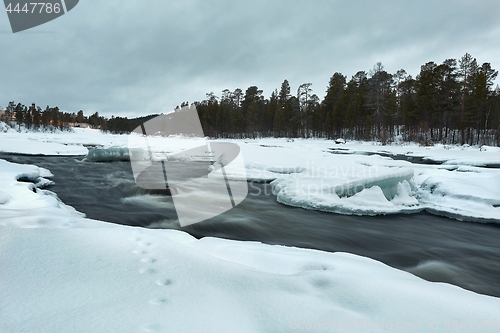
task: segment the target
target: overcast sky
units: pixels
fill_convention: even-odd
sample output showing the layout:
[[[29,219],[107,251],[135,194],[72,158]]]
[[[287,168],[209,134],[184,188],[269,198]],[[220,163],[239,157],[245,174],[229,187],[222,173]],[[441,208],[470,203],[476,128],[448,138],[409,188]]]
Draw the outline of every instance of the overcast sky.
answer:
[[[469,51],[481,63],[489,61],[494,69],[500,69],[500,0],[411,1],[391,0],[336,1],[332,0],[289,1],[281,0],[229,1],[167,0],[162,1],[126,0],[81,0],[74,9],[58,19],[24,32],[12,34],[6,12],[0,20],[0,57],[3,66],[0,83],[0,107],[4,107],[12,100],[26,104],[36,103],[43,108],[56,105],[63,111],[75,112],[82,109],[87,116],[96,111],[105,116],[117,115],[131,117],[170,111],[184,101],[201,101],[210,90],[219,95],[223,89],[245,88],[256,84],[267,98],[287,78],[294,94],[299,84],[310,82],[315,93],[322,98],[331,75],[339,71],[349,78],[360,70],[369,71],[376,62],[381,62],[390,74],[402,68],[415,77],[421,65],[429,61],[440,63],[447,58],[459,58]]]

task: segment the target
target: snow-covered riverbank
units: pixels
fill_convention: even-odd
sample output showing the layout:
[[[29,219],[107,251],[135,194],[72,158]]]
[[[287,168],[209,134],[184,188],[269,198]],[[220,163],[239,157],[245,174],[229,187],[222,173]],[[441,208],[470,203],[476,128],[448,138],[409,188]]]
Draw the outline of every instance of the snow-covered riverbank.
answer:
[[[342,146],[327,140],[307,140],[261,139],[257,140],[229,140],[239,145],[246,165],[245,174],[241,174],[241,169],[226,167],[229,178],[273,182],[278,201],[284,204],[310,209],[346,214],[369,215],[418,212],[423,210],[461,220],[480,222],[500,222],[500,169],[478,167],[482,165],[500,165],[500,147],[450,147],[446,146],[422,147],[412,144],[404,145],[380,146],[375,143],[349,142]],[[96,130],[75,128],[73,133],[66,132],[50,133],[18,133],[14,131],[3,133],[0,143],[0,151],[30,154],[59,155],[85,155],[88,151],[87,147],[116,147],[111,153],[121,150],[125,152],[139,142],[133,136],[104,134]],[[191,147],[194,141],[203,144],[203,139],[149,137],[148,142],[155,157],[159,159]],[[443,165],[416,164],[387,157],[392,155],[405,156],[415,159],[438,162]],[[103,154],[103,158],[109,159],[109,154]]]

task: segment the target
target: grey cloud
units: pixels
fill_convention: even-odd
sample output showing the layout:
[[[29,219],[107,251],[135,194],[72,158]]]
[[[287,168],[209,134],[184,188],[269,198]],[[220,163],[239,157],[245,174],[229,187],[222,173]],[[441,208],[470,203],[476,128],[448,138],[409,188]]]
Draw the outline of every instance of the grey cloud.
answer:
[[[250,85],[258,85],[268,96],[287,77],[295,90],[302,82],[312,82],[316,93],[322,97],[329,78],[336,70],[350,77],[360,70],[369,70],[376,61],[381,61],[391,73],[403,67],[413,75],[418,74],[419,66],[428,61],[440,62],[447,58],[458,58],[468,51],[482,61],[492,62],[493,68],[498,68],[500,24],[498,17],[500,5],[497,1],[424,1],[405,3],[398,1],[311,1],[302,3],[280,0],[247,2],[182,0],[163,2],[120,0],[95,1],[82,0],[72,11],[58,19],[24,33],[10,34],[6,15],[0,25],[1,60],[3,64],[0,107],[13,100],[25,103],[38,102],[41,106],[56,105],[66,111],[84,110],[87,114],[96,111],[107,116],[114,115],[135,116],[168,111],[184,101],[202,100],[206,92],[213,91],[218,95],[222,89],[246,88]]]

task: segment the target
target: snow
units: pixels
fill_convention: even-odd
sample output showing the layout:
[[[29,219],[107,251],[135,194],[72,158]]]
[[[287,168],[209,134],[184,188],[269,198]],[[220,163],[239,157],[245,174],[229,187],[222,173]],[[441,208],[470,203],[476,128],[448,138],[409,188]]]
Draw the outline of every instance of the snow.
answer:
[[[469,167],[457,167],[450,170],[437,168],[423,170],[415,179],[419,187],[418,199],[421,204],[425,205],[426,209],[436,214],[452,217],[461,220],[484,222],[500,222],[500,177],[498,169],[489,169]]]
[[[438,144],[430,147],[425,147],[410,143],[399,144],[395,145],[383,146],[373,142],[348,142],[341,148],[343,153],[354,154],[378,153],[392,155],[401,155],[415,159],[421,159],[428,162],[456,165],[482,166],[495,165],[500,165],[500,148],[487,146],[477,147],[473,147],[466,145],[462,146],[456,145],[455,146]],[[336,146],[331,144],[330,147],[339,149]]]
[[[450,285],[427,282],[408,273],[396,270],[376,261],[344,253],[331,253],[209,238],[198,241],[186,234],[169,230],[146,230],[102,223],[93,227],[60,229],[55,227],[31,229],[1,226],[2,255],[0,259],[2,269],[0,328],[1,332],[113,332],[287,332],[304,325],[324,322],[328,325],[356,325],[356,331],[373,332],[373,325],[383,323],[386,327],[412,324],[411,332],[428,332],[429,325],[439,325],[435,332],[447,332],[446,323],[473,317],[492,321],[498,318],[499,299],[476,294]],[[396,330],[387,328],[376,330],[382,332]]]
[[[424,210],[436,214],[467,221],[500,223],[500,169],[475,167],[477,165],[500,165],[500,149],[493,147],[450,147],[446,146],[420,147],[416,145],[399,145],[382,147],[374,143],[359,143],[347,142],[336,154],[331,154],[332,142],[324,140],[297,140],[293,142],[277,139],[264,139],[252,141],[239,142],[246,161],[252,161],[246,168],[250,178],[271,181],[278,201],[284,204],[310,209],[346,214],[367,215],[406,213],[414,213]],[[415,158],[441,160],[443,165],[415,164],[400,160],[393,160],[390,156],[405,155]],[[455,160],[461,163],[453,164]]]
[[[87,128],[72,128],[71,131],[58,131],[50,132],[46,131],[34,132],[24,131],[18,132],[14,130],[10,129],[6,132],[2,132],[2,128],[9,127],[0,121],[0,152],[34,155],[63,155],[67,156],[78,155],[87,155],[89,149],[85,147],[110,147],[114,146],[121,147],[127,147],[127,135],[115,135],[104,133],[99,130]]]
[[[319,251],[210,238],[198,240],[181,231],[146,229],[117,225],[86,219],[46,194],[33,192],[27,183],[18,183],[15,178],[26,177],[36,179],[45,172],[34,166],[24,166],[0,161],[2,190],[12,194],[12,203],[0,205],[1,280],[0,289],[0,332],[109,332],[234,332],[289,331],[316,327],[316,331],[354,328],[358,332],[390,331],[405,327],[411,332],[427,332],[432,325],[434,332],[448,332],[446,325],[457,320],[480,318],[493,321],[498,319],[499,299],[474,293],[451,285],[427,282],[408,273],[394,269],[373,260],[345,253],[328,253]],[[52,212],[49,220],[45,212]]]
[[[421,210],[416,200],[411,197],[410,183],[413,177],[413,170],[408,168],[401,168],[397,170],[372,168],[364,165],[358,165],[356,175],[362,175],[358,177],[345,177],[336,172],[327,177],[324,173],[317,173],[316,177],[282,178],[277,179],[271,183],[274,187],[278,202],[293,206],[305,208],[346,214],[369,215],[408,212],[414,212],[416,207]],[[315,173],[311,170],[311,174]]]
[[[371,142],[347,142],[340,148],[331,141],[323,140],[304,140],[263,139],[259,140],[226,140],[238,144],[245,159],[245,169],[228,165],[225,171],[230,180],[245,180],[261,182],[272,182],[279,202],[290,205],[339,213],[365,215],[400,213],[411,213],[423,210],[467,221],[500,222],[500,210],[498,203],[498,169],[473,168],[477,166],[500,165],[500,148],[485,146],[479,147],[438,145],[424,148],[414,144],[404,144],[384,146]],[[86,155],[89,147],[99,147],[90,151],[86,159],[97,161],[128,160],[131,151],[135,159],[148,157],[143,150],[145,139],[153,160],[158,161],[196,146],[205,144],[205,138],[165,137],[144,137],[140,135],[118,135],[104,134],[97,130],[75,128],[73,133],[65,132],[19,133],[11,130],[1,134],[0,151],[30,154],[61,155]],[[414,164],[389,158],[397,155],[442,164],[442,166]],[[395,195],[405,181],[409,186],[404,194]],[[413,170],[414,176],[412,179],[408,170]],[[402,172],[408,172],[402,177],[397,175]],[[472,185],[474,192],[467,193]],[[382,189],[383,197],[376,187]]]
[[[80,218],[83,214],[79,213],[73,208],[64,204],[54,193],[39,188],[52,182],[44,177],[51,177],[52,175],[49,170],[32,165],[22,165],[8,162],[0,159],[0,225],[12,225],[26,227],[38,227],[46,224],[59,217],[64,219],[59,220],[60,226],[66,225],[76,218]],[[18,179],[26,180],[20,183]]]
[[[66,145],[55,142],[42,142],[31,140],[27,138],[17,139],[19,138],[3,138],[0,142],[0,152],[17,153],[31,155],[86,155],[88,151],[85,147],[77,145]]]
[[[500,299],[477,294],[448,284],[429,282],[371,259],[345,253],[336,253],[211,238],[196,239],[181,231],[137,228],[112,224],[88,219],[59,200],[54,193],[38,188],[50,181],[51,171],[31,165],[21,165],[0,160],[0,332],[288,332],[292,331],[373,332],[451,332],[454,325],[465,323],[467,332],[500,332],[499,317]],[[474,216],[498,219],[498,170],[464,166],[438,166],[416,165],[379,156],[335,155],[328,152],[329,141],[267,139],[254,141],[237,140],[247,161],[247,170],[261,181],[274,179],[274,187],[291,202],[298,202],[312,209],[343,209],[346,213],[359,212],[361,205],[370,214],[415,210],[427,207],[444,213],[452,207],[462,209],[456,214],[465,216],[477,209]],[[35,135],[11,134],[20,144],[11,146],[10,150],[24,150],[24,142],[58,143],[54,146],[44,145],[44,153],[52,154],[65,143],[77,145],[96,143],[105,147],[125,147],[128,138],[91,132],[85,137],[78,131],[74,134]],[[158,158],[193,145],[182,143],[184,138],[151,138],[152,149]],[[299,192],[300,187],[314,184],[325,191],[309,192],[310,198]],[[239,178],[238,171],[233,169],[232,177]],[[335,191],[335,185],[342,185],[342,191]],[[437,197],[450,199],[438,202]]]
[[[302,139],[292,140],[267,138],[254,140],[221,140],[239,144],[246,168],[236,163],[225,166],[226,179],[272,183],[278,201],[284,204],[310,209],[346,214],[367,215],[413,213],[425,210],[431,213],[468,221],[500,223],[499,189],[500,169],[484,168],[479,166],[500,166],[500,148],[487,146],[478,147],[437,145],[430,147],[422,147],[415,144],[402,144],[383,146],[374,142],[348,142],[340,145],[328,140]],[[206,144],[205,138],[174,136],[144,136],[134,133],[130,135],[113,135],[90,129],[75,128],[73,132],[39,133],[20,133],[13,131],[1,134],[0,151],[52,155],[87,155],[87,161],[129,160],[131,155],[134,160],[150,159],[160,161],[188,150]],[[401,160],[392,160],[393,156],[403,156],[407,158],[441,164],[442,165],[416,164]],[[213,178],[222,177],[221,172],[213,172],[209,177]],[[87,147],[98,147],[88,151]]]

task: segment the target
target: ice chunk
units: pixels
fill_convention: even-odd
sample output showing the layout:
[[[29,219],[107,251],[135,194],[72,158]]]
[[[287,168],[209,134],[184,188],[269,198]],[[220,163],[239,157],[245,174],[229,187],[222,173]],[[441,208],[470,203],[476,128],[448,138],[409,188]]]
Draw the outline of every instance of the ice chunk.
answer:
[[[50,170],[40,167],[39,168],[39,173],[40,177],[49,178],[54,176],[51,172]]]
[[[274,166],[270,166],[272,167],[268,167],[267,170],[273,173],[284,174],[289,174],[300,173],[306,170],[305,169],[304,167],[294,167]]]
[[[112,147],[107,148],[102,148],[90,150],[84,160],[91,162],[105,162],[124,161],[128,161],[132,158],[135,160],[144,160],[149,159],[149,154],[144,150],[140,148],[134,148]]]
[[[412,190],[410,185],[408,181],[404,179],[404,181],[397,184],[397,190],[396,194],[394,198],[391,202],[396,205],[400,205],[412,207],[413,206],[418,206],[419,203],[417,199],[413,196],[412,195]]]
[[[42,188],[56,184],[54,182],[48,179],[42,177],[38,177],[35,181],[34,184],[34,186],[38,188]]]
[[[466,171],[459,168],[453,171],[443,170],[428,170],[418,177],[424,180],[419,180],[420,184],[418,195],[419,202],[426,207],[429,212],[462,220],[468,220],[484,222],[500,222],[500,180],[498,173],[495,169],[484,169],[468,167]]]
[[[371,215],[406,212],[407,213],[418,211],[422,209],[415,198],[411,186],[414,170],[406,168],[387,168],[379,170],[378,174],[369,177],[353,178],[345,178],[297,177],[279,178],[272,182],[277,199],[280,203],[303,208],[344,214]]]

